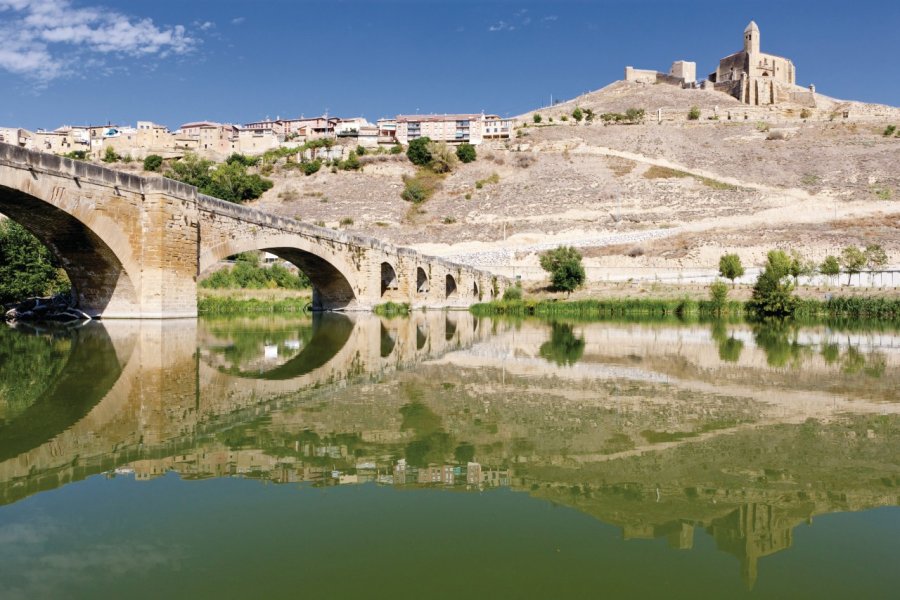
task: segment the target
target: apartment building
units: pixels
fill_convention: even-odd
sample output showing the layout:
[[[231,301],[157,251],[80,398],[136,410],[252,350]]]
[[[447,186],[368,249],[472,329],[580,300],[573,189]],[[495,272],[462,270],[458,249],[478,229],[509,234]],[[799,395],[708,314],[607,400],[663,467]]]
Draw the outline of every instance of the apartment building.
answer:
[[[20,128],[12,128],[0,127],[0,143],[4,143],[14,145],[25,148],[32,148],[34,143],[34,134],[27,130]]]
[[[408,144],[411,140],[421,137],[427,137],[432,140],[455,144],[463,143],[480,144],[485,139],[508,139],[511,128],[511,120],[502,119],[497,115],[486,115],[482,113],[477,114],[406,115],[397,115],[396,120],[396,140],[402,144]]]

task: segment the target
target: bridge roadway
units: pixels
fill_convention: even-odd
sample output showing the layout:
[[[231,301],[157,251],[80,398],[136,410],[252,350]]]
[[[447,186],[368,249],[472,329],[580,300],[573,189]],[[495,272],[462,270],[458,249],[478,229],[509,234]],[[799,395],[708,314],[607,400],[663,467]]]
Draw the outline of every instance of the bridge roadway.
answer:
[[[366,237],[315,226],[206,196],[194,187],[162,177],[145,177],[0,143],[0,212],[27,228],[57,256],[70,279],[80,308],[92,316],[107,318],[180,318],[197,316],[197,279],[224,258],[246,251],[265,250],[293,263],[307,275],[313,284],[313,308],[317,310],[368,310],[378,304],[390,301],[431,308],[463,307],[501,295],[511,282],[504,277]]]

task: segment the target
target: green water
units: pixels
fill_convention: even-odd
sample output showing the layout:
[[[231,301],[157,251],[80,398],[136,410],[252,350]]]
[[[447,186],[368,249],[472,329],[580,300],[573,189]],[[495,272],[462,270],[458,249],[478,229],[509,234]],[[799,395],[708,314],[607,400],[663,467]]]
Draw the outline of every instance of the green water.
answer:
[[[435,312],[394,319],[336,315],[94,323],[79,329],[0,329],[0,598],[202,598],[292,597],[417,598],[426,597],[557,598],[636,597],[895,598],[900,585],[900,332],[888,329],[657,323],[557,323],[477,319],[468,314]]]

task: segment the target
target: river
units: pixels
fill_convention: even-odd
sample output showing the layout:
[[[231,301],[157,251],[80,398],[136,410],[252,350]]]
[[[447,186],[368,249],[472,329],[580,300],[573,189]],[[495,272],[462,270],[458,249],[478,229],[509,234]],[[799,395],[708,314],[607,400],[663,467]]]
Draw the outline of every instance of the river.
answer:
[[[773,597],[792,598],[894,598],[900,585],[900,332],[889,327],[757,326],[742,323],[616,322],[577,323],[478,319],[465,312],[417,312],[407,318],[385,319],[370,315],[266,316],[155,322],[110,321],[74,328],[41,327],[0,328],[0,598],[265,598],[298,597],[419,598]]]

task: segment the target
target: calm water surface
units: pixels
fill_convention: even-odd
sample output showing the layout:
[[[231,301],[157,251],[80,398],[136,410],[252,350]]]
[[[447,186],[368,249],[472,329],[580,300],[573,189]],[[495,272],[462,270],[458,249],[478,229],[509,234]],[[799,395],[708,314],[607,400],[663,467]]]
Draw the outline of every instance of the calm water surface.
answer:
[[[606,323],[578,324],[479,320],[466,313],[431,312],[400,319],[342,315],[99,323],[73,330],[0,328],[0,598],[488,597],[521,598],[674,597],[896,598],[900,589],[900,333],[891,329],[763,328],[742,324]]]

